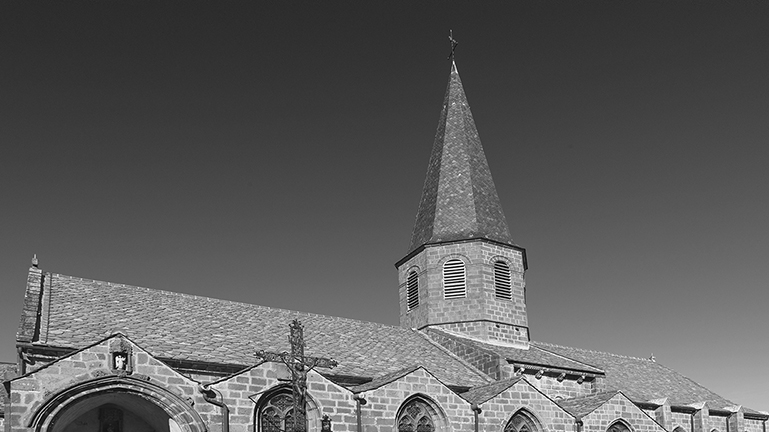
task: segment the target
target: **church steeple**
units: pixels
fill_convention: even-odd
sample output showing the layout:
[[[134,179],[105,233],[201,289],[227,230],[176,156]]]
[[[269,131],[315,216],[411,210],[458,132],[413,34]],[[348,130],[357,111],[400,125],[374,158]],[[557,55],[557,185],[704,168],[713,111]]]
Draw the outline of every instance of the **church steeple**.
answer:
[[[460,78],[456,65],[452,60],[451,73],[435,138],[427,174],[409,248],[409,253],[426,244],[480,238],[513,245],[509,230]]]
[[[399,272],[400,325],[410,328],[438,328],[470,338],[492,343],[528,348],[529,336],[526,310],[524,273],[526,269],[525,250],[513,243],[480,140],[455,63],[451,55],[452,67],[426,178],[408,253],[396,265]],[[452,55],[456,44],[452,38]]]

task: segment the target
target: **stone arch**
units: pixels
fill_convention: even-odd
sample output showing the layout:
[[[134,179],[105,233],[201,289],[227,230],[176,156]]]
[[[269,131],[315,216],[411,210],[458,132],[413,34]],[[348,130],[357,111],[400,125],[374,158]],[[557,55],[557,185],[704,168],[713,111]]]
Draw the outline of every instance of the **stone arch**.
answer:
[[[607,432],[635,432],[629,422],[622,418],[618,418],[612,421],[607,429]]]
[[[495,262],[500,261],[504,262],[510,267],[511,271],[512,272],[516,272],[515,268],[514,263],[511,258],[501,255],[495,255],[490,257],[487,261],[488,266],[489,265],[493,265]]]
[[[50,431],[55,432],[64,431],[73,421],[92,410],[106,405],[125,406],[133,414],[144,417],[148,423],[162,431],[205,432],[207,428],[198,414],[191,406],[190,402],[160,386],[131,376],[120,376],[112,375],[84,381],[63,390],[47,398],[32,415],[27,424],[34,431]]]
[[[271,388],[260,394],[258,398],[254,400],[255,404],[253,415],[254,432],[272,430],[263,426],[263,420],[262,416],[263,410],[269,406],[272,401],[278,402],[276,399],[287,395],[289,403],[293,401],[291,386],[283,384]],[[321,412],[319,404],[308,392],[306,396],[307,404],[307,417],[308,431],[321,430]],[[289,410],[285,409],[280,413],[285,415]]]
[[[675,425],[675,426],[672,431],[673,432],[686,432],[684,428],[679,425]]]
[[[448,261],[452,259],[456,259],[460,260],[467,266],[473,264],[469,257],[463,254],[457,253],[453,253],[442,256],[437,263],[440,268],[442,268],[444,264]]]
[[[422,269],[417,265],[415,264],[410,266],[405,270],[404,275],[408,275],[410,272],[415,271],[419,276],[422,272]]]
[[[431,398],[423,394],[415,394],[405,399],[398,409],[395,417],[395,421],[393,430],[397,432],[450,432],[450,424],[446,415],[440,406]]]
[[[504,432],[543,432],[546,430],[537,416],[529,410],[525,408],[521,408],[512,415],[504,426]]]

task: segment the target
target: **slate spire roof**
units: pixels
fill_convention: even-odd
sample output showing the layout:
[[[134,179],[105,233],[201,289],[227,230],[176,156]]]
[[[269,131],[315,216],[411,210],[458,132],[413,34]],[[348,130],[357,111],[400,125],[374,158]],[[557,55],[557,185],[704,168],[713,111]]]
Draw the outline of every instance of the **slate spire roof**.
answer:
[[[461,81],[456,65],[453,61],[452,67],[421,198],[409,249],[409,253],[426,244],[478,238],[484,238],[513,245],[508,227]]]

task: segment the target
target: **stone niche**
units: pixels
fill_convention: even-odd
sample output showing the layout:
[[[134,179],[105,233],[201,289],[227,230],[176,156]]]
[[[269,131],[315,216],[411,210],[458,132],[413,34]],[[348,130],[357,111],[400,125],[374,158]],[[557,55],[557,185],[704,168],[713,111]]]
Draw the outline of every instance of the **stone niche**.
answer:
[[[132,346],[126,339],[119,337],[110,341],[109,346],[109,366],[111,371],[120,374],[120,373],[129,374],[133,373],[134,367],[134,359]]]

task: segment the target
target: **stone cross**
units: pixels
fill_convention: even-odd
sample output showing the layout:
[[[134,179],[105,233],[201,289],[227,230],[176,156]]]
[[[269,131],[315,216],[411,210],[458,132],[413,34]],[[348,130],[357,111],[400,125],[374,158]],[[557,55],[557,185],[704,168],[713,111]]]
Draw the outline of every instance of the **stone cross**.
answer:
[[[269,361],[279,361],[285,364],[291,373],[291,386],[292,390],[294,419],[293,432],[303,432],[307,431],[306,411],[307,372],[315,367],[333,368],[337,366],[337,361],[328,358],[304,356],[304,346],[303,325],[295,318],[289,326],[290,330],[289,341],[291,348],[291,353],[286,352],[278,353],[260,350],[255,353],[257,357]]]

